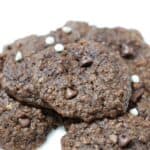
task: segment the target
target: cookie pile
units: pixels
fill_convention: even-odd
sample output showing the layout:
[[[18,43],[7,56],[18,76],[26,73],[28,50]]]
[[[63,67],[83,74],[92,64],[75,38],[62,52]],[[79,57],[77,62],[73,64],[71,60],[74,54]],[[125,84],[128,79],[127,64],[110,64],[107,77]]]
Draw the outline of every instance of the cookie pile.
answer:
[[[145,43],[142,36],[138,31],[119,27],[113,28],[99,28],[88,24],[84,22],[79,22],[69,21],[63,27],[51,32],[47,35],[41,36],[32,35],[18,40],[11,44],[5,47],[3,52],[0,56],[0,147],[6,150],[33,150],[43,144],[51,130],[61,125],[65,126],[67,133],[61,140],[62,150],[149,150],[150,148],[150,49],[149,45]]]

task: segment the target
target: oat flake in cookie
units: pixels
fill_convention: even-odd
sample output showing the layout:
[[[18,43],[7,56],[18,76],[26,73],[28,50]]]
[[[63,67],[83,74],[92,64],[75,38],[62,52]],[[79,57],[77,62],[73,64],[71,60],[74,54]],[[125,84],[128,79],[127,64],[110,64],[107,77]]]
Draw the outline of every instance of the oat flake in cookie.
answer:
[[[58,123],[56,118],[53,116],[52,118],[52,114],[48,116],[47,116],[39,109],[23,105],[11,98],[2,90],[0,92],[0,148],[2,148],[5,150],[34,150],[42,144],[43,144],[46,139],[46,137],[51,129],[55,127]]]
[[[76,124],[72,124],[69,129],[67,134],[63,137],[61,142],[62,144],[62,150],[149,150],[150,146],[150,121],[146,121],[141,117],[134,117],[126,115],[117,119],[111,120],[103,119],[105,120],[101,121],[89,124],[83,123]]]
[[[8,92],[17,99],[32,104],[55,109],[58,113],[66,117],[71,117],[80,118],[86,121],[90,121],[97,118],[109,117],[113,118],[125,112],[128,106],[128,101],[131,95],[130,78],[128,75],[128,69],[124,62],[117,53],[113,53],[106,47],[100,44],[93,42],[82,41],[75,44],[70,44],[66,45],[64,50],[60,53],[56,52],[55,49],[50,47],[31,56],[32,57],[27,57],[22,61],[18,63],[14,62],[14,59],[10,59],[6,62],[3,70],[4,76],[3,81],[3,85]]]

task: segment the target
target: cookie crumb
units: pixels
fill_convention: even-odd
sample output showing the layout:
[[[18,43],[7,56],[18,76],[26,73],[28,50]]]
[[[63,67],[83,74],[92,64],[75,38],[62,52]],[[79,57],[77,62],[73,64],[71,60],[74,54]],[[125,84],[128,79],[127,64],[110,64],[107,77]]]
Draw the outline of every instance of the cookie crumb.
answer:
[[[19,50],[16,54],[15,59],[16,62],[21,61],[23,58],[22,54]]]
[[[81,65],[82,67],[86,67],[90,66],[93,62],[92,58],[90,57],[84,56],[81,61]]]
[[[129,136],[124,134],[123,134],[119,136],[119,143],[120,147],[126,147],[129,143],[131,141]]]
[[[68,27],[69,26],[64,26],[63,28],[62,26],[62,31],[68,34],[72,32],[72,28]]]
[[[66,99],[71,99],[77,96],[77,91],[75,90],[73,90],[69,88],[67,88],[66,93]]]
[[[49,45],[53,45],[55,42],[55,38],[51,36],[48,36],[47,38],[46,36],[45,43]]]
[[[30,122],[31,121],[27,118],[21,118],[20,117],[19,122],[22,127],[26,127],[29,126]]]
[[[139,83],[140,81],[140,79],[138,75],[132,75],[131,77],[131,81],[134,83]]]
[[[132,114],[134,116],[138,116],[138,114],[139,114],[137,109],[136,108],[132,108],[131,110],[130,108],[130,112],[129,110],[130,114]]]
[[[109,137],[113,144],[116,144],[117,142],[117,136],[114,134],[110,135]]]
[[[61,44],[59,43],[55,45],[54,48],[56,52],[62,52],[64,50],[64,46]]]

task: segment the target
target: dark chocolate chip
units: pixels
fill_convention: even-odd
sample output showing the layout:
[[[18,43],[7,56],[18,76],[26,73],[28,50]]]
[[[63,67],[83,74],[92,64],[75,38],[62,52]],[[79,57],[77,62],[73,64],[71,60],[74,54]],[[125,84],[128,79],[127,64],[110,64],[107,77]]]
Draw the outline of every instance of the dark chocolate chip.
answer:
[[[18,110],[16,114],[16,117],[19,118],[27,118],[25,112],[20,110]]]
[[[129,45],[123,44],[121,50],[121,56],[126,58],[133,57],[135,56],[133,48],[128,46]]]
[[[125,147],[129,144],[131,140],[129,136],[125,134],[123,134],[119,136],[119,146],[121,147]]]
[[[77,91],[70,88],[67,88],[66,93],[66,99],[70,99],[75,97],[76,95],[77,97]]]
[[[84,56],[81,61],[81,66],[83,67],[87,67],[91,65],[92,65],[93,61],[93,59],[92,58],[88,56]]]
[[[144,85],[141,81],[140,83],[133,83],[132,86],[133,90],[135,90],[139,89],[144,88]]]
[[[144,94],[144,89],[142,88],[140,89],[139,89],[133,92],[131,99],[133,103],[134,101],[134,103],[138,101],[140,97]]]
[[[6,48],[7,50],[11,50],[12,48],[11,44],[10,46],[9,44]]]
[[[27,118],[20,118],[19,120],[19,124],[20,123],[22,127],[26,127],[29,126],[30,122],[31,121]]]

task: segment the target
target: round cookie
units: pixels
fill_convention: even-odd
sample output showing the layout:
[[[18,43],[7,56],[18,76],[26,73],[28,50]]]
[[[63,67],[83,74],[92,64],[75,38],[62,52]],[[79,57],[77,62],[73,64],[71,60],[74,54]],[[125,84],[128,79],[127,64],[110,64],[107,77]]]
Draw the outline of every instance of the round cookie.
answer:
[[[34,149],[38,147],[42,144],[43,144],[46,139],[46,137],[51,129],[55,127],[58,123],[56,116],[52,114],[48,116],[49,115],[46,115],[39,109],[23,105],[11,98],[2,90],[0,92],[0,147],[5,149],[6,150],[19,150]]]
[[[28,57],[33,54],[38,52],[39,51],[43,50],[47,47],[49,46],[46,42],[46,37],[44,36],[31,35],[26,37],[25,37],[15,41],[15,42],[6,46],[5,47],[3,53],[1,54],[1,58],[4,58],[0,60],[3,62],[0,62],[1,63],[0,66],[1,72],[3,69],[3,64],[5,67],[5,60],[7,65],[7,61],[19,62],[23,60],[26,57]],[[13,76],[19,76],[19,75],[23,77],[24,82],[28,82],[29,75],[31,75],[32,70],[31,68],[28,72],[24,72],[26,71],[25,66],[26,68],[25,64],[22,68],[17,70]],[[24,94],[30,93],[30,91],[25,91],[24,89]],[[3,73],[1,73],[0,80],[3,78]],[[14,67],[14,63],[12,63],[12,67]],[[30,95],[32,99],[34,97]],[[32,65],[33,64],[27,63],[30,65]],[[23,83],[21,84],[25,84],[27,83]],[[30,88],[32,88],[31,85]],[[41,101],[40,98],[39,101]],[[11,86],[13,86],[12,84]],[[16,82],[17,84],[17,81]],[[21,98],[22,100],[22,97]]]
[[[122,56],[129,67],[130,74],[132,82],[132,87],[133,91],[131,99],[131,103],[134,103],[134,108],[136,103],[137,103],[137,108],[139,112],[139,115],[141,115],[146,118],[149,118],[149,114],[150,106],[149,107],[150,101],[149,103],[150,95],[150,49],[149,45],[145,44],[145,43],[141,35],[138,31],[134,30],[128,30],[124,28],[99,28],[93,27],[87,36],[87,39],[93,40],[103,44],[107,45],[112,48],[111,49],[119,51],[121,55]]]
[[[90,121],[94,119],[107,117],[111,117],[113,118],[127,111],[128,103],[131,94],[130,79],[128,73],[128,68],[120,57],[119,54],[112,52],[106,47],[101,44],[93,42],[82,41],[78,43],[71,44],[65,45],[65,50],[60,53],[56,52],[54,48],[50,47],[46,49],[35,54],[25,58],[21,61],[16,63],[13,58],[6,61],[3,71],[4,77],[2,83],[8,93],[15,97],[19,100],[22,101],[22,100],[33,105],[39,105],[43,107],[54,108],[60,115],[67,117],[80,118],[86,121]]]
[[[148,150],[150,146],[150,121],[146,121],[141,117],[137,117],[127,116],[127,115],[120,118],[113,120],[109,120],[105,119],[102,121],[97,122],[89,124],[84,123],[76,124],[71,125],[67,134],[63,137],[61,141],[62,145],[62,150],[114,150],[144,150]]]

